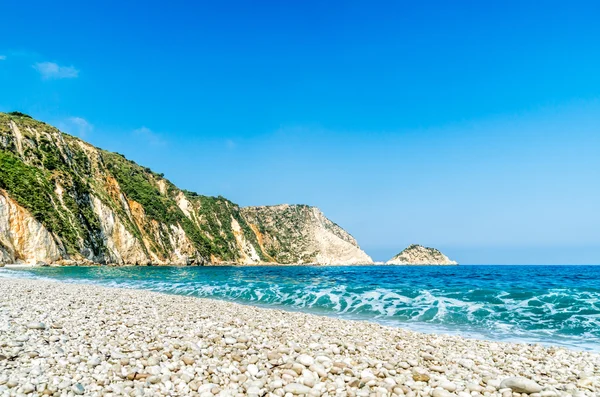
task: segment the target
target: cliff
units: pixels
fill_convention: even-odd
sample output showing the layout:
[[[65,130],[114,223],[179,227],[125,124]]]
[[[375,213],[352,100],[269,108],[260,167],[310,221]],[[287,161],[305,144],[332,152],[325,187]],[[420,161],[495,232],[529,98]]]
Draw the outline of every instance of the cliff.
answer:
[[[457,265],[457,262],[451,260],[437,249],[433,248],[424,247],[420,245],[413,244],[408,247],[388,261],[386,264],[391,265]]]
[[[23,115],[0,113],[0,263],[25,262],[71,263],[86,262],[105,264],[134,265],[237,263],[242,264],[277,263],[305,263],[328,264],[371,260],[348,233],[330,221],[316,208],[304,206],[286,206],[243,208],[222,197],[209,197],[179,189],[161,175],[138,165],[119,154],[102,150],[44,123]]]
[[[360,249],[355,239],[339,226],[327,219],[318,208],[301,205],[279,205],[277,206],[247,207],[242,209],[242,214],[258,237],[261,246],[271,260],[280,263],[350,264],[372,264],[372,259]]]

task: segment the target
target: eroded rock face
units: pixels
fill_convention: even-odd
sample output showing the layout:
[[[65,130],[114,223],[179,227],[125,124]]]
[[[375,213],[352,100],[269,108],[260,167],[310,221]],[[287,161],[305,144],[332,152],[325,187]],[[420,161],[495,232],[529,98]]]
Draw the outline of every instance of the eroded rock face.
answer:
[[[359,248],[352,236],[328,219],[316,208],[305,206],[291,206],[259,207],[243,209],[223,197],[210,197],[180,190],[161,175],[138,165],[119,154],[101,150],[75,137],[62,133],[54,127],[27,117],[0,113],[0,264],[18,261],[74,264],[78,262],[127,265],[236,263],[243,264],[276,263],[295,263],[340,264],[371,263],[371,259]]]
[[[92,208],[98,219],[102,237],[106,248],[106,260],[110,263],[133,263],[144,264],[148,262],[147,255],[141,243],[125,226],[116,214],[105,204],[98,197],[92,196]]]
[[[4,190],[0,189],[0,262],[5,263],[13,263],[17,261],[22,261],[34,264],[38,262],[53,261],[58,260],[61,256],[59,249],[53,237],[43,225],[34,218],[23,208],[8,196]]]
[[[429,248],[414,244],[408,247],[388,261],[386,264],[393,265],[457,265],[457,262],[451,260],[445,255],[435,248]]]
[[[344,264],[369,264],[373,261],[365,252],[361,250],[354,238],[339,226],[328,219],[324,215],[318,208],[304,205],[285,205],[250,207],[242,208],[242,214],[256,233],[262,249],[267,253],[272,261],[284,264],[291,264],[310,263],[327,265]]]

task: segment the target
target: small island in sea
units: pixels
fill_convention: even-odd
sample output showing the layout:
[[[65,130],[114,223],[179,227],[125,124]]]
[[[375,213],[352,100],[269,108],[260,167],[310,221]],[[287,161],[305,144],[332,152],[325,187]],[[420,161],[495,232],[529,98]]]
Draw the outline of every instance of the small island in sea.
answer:
[[[430,248],[415,244],[412,244],[388,261],[385,263],[389,265],[457,265],[457,262],[449,259],[448,257],[438,250],[434,248]]]

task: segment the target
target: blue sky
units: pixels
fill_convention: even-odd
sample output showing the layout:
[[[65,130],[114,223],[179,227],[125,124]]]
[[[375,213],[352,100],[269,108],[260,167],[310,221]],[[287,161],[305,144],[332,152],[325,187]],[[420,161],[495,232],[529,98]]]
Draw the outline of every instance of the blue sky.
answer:
[[[375,260],[385,260],[412,242],[437,247],[462,263],[600,263],[600,23],[600,3],[593,1],[552,2],[523,1],[489,2],[232,2],[98,2],[33,1],[4,3],[0,37],[0,111],[20,110],[55,125],[98,146],[118,152],[165,175],[180,187],[211,195],[222,195],[242,205],[304,203],[319,206],[326,215],[352,233]]]

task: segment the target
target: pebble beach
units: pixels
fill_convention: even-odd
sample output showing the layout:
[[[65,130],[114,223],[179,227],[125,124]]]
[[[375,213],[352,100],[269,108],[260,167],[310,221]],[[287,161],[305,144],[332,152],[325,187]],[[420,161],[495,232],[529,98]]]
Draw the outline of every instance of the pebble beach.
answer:
[[[494,396],[509,397],[600,396],[600,354],[538,345],[504,343],[433,334],[424,334],[367,322],[351,321],[302,313],[260,308],[222,301],[133,290],[25,279],[0,279],[0,396],[272,396],[422,396],[443,397]]]

